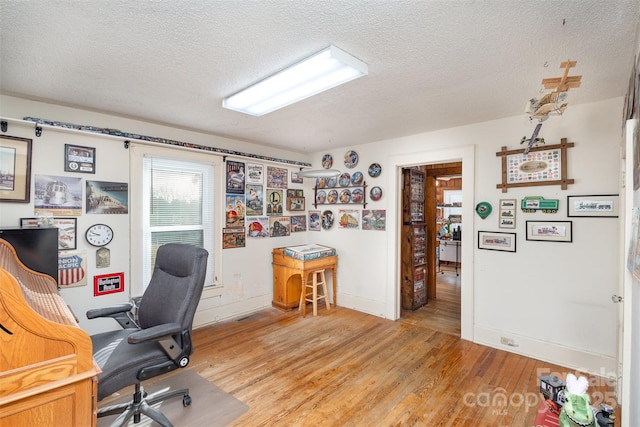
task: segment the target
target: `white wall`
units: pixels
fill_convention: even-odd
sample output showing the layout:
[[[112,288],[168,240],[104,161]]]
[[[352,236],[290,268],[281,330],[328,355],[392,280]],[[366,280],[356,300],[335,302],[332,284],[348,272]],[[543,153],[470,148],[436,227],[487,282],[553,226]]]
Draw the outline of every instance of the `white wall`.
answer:
[[[518,352],[566,366],[603,374],[615,371],[617,310],[609,297],[617,290],[619,279],[618,218],[573,218],[573,243],[534,242],[525,240],[525,220],[566,220],[566,195],[617,194],[619,190],[619,168],[622,98],[585,105],[571,105],[562,117],[553,117],[544,123],[541,134],[549,144],[559,143],[563,136],[576,145],[568,152],[568,177],[576,180],[565,192],[558,185],[510,189],[506,194],[495,188],[501,179],[501,161],[496,155],[502,145],[517,150],[522,136],[530,136],[534,127],[524,115],[516,117],[330,151],[334,158],[340,160],[346,151],[352,149],[360,154],[359,170],[365,171],[371,162],[379,162],[383,168],[382,177],[366,180],[369,185],[382,183],[385,193],[381,201],[371,204],[371,208],[387,210],[387,218],[398,218],[392,212],[398,208],[398,174],[391,168],[400,157],[410,164],[428,159],[429,150],[434,153],[434,162],[442,161],[440,151],[475,146],[475,172],[471,180],[463,178],[463,191],[470,186],[474,195],[472,204],[488,200],[495,208],[500,198],[518,198],[535,195],[560,199],[560,211],[556,214],[527,214],[517,212],[517,254],[477,250],[476,230],[499,231],[495,212],[484,221],[474,214],[464,213],[463,246],[463,268],[471,262],[473,282],[465,285],[465,271],[462,287],[472,287],[473,329],[468,335],[477,342]],[[334,229],[320,234],[321,242],[335,246],[340,256],[338,299],[357,309],[376,314],[394,313],[386,306],[396,303],[386,296],[396,294],[384,290],[398,285],[384,279],[394,278],[396,266],[392,254],[397,252],[397,234],[392,223],[388,223],[386,233]],[[505,347],[500,344],[501,335],[514,339],[520,347]],[[318,166],[324,152],[317,152],[312,161]],[[394,246],[389,252],[386,245]]]
[[[624,262],[625,267],[622,267],[624,282],[623,292],[624,298],[623,306],[624,310],[623,317],[623,340],[622,357],[623,369],[622,400],[625,410],[622,414],[622,425],[632,425],[632,421],[637,422],[640,418],[640,406],[636,404],[640,399],[640,367],[638,363],[640,359],[640,280],[634,277],[626,267],[626,262]],[[633,209],[640,209],[640,189],[634,191],[633,185],[634,175],[640,172],[635,166],[640,164],[639,154],[633,145],[638,143],[638,117],[630,121],[627,131],[625,151],[626,171],[626,196],[625,211],[627,218],[622,236],[626,250],[628,252],[631,241],[633,227],[631,223]],[[640,22],[636,31],[636,43],[635,50],[637,58],[640,53]],[[634,69],[636,74],[633,78],[638,79],[638,70]],[[636,103],[640,102],[636,97]]]
[[[338,286],[338,304],[384,317],[395,319],[398,312],[396,268],[398,248],[397,213],[399,206],[399,165],[446,160],[448,154],[464,158],[463,183],[464,199],[463,262],[463,337],[570,367],[601,373],[614,371],[616,352],[616,310],[609,297],[617,290],[620,258],[616,219],[573,218],[574,243],[529,242],[524,239],[525,219],[566,220],[566,196],[572,194],[609,194],[618,193],[622,98],[583,105],[570,105],[564,116],[551,118],[543,126],[541,134],[550,145],[565,137],[577,145],[568,154],[568,175],[576,181],[566,192],[553,185],[511,190],[505,195],[495,188],[501,177],[500,160],[495,154],[503,145],[518,149],[520,139],[531,134],[533,126],[524,115],[500,120],[328,151],[334,158],[334,167],[347,171],[341,160],[348,149],[358,151],[360,158],[356,169],[365,174],[368,187],[379,185],[384,192],[381,200],[367,204],[367,209],[386,209],[389,220],[386,232],[334,228],[328,231],[299,233],[287,238],[248,240],[246,248],[223,251],[223,295],[203,301],[198,324],[236,316],[271,305],[272,295],[271,249],[310,241],[335,247],[339,253]],[[15,118],[30,116],[117,129],[249,152],[312,162],[319,167],[323,152],[316,153],[311,157],[213,136],[122,118],[6,97],[0,99],[0,116]],[[41,139],[33,137],[33,126],[12,126],[8,134],[34,139],[34,173],[62,174],[62,148],[65,141],[97,147],[98,169],[95,180],[126,180],[127,153],[121,143],[90,135],[78,136],[46,129]],[[476,250],[476,230],[498,230],[496,213],[483,221],[472,212],[478,201],[488,201],[495,207],[501,198],[521,198],[530,194],[560,199],[561,211],[552,215],[517,213],[517,254]],[[64,295],[81,319],[86,307],[107,304],[107,297],[94,298],[90,288],[68,291]],[[113,243],[112,254],[118,253],[108,272],[128,270],[127,223],[117,223],[116,234],[123,239]],[[0,225],[15,225],[20,217],[33,215],[33,205],[2,204]],[[381,163],[383,170],[381,177],[371,179],[366,172],[372,162]],[[83,214],[77,221],[80,236],[95,219]],[[305,180],[304,188],[309,210],[313,201],[311,180]],[[507,336],[519,343],[519,347],[501,347],[500,336]],[[100,222],[124,220],[101,215]],[[94,327],[82,320],[81,325],[91,332]],[[79,247],[89,250],[88,246],[79,238]],[[89,266],[89,276],[97,274],[96,269]],[[102,158],[115,166],[105,167]]]
[[[83,214],[77,219],[78,249],[87,255],[88,286],[64,289],[60,292],[80,320],[80,326],[90,333],[116,328],[117,324],[111,319],[85,320],[86,309],[128,301],[131,277],[129,262],[129,215],[105,215],[85,214],[83,208]],[[123,140],[87,133],[69,132],[45,127],[40,138],[34,136],[34,123],[21,124],[10,121],[7,135],[33,139],[32,174],[74,176],[89,180],[123,182],[129,182],[129,150],[124,149]],[[249,240],[245,249],[230,249],[222,251],[222,289],[206,290],[194,324],[205,324],[271,306],[272,288],[271,248],[306,243],[307,233],[295,233],[288,237]],[[255,144],[118,117],[5,96],[0,96],[0,118],[21,119],[27,116],[78,124],[117,129],[122,131],[176,140],[272,157],[308,162],[307,157],[299,153],[259,146]],[[95,268],[95,249],[84,240],[84,233],[90,225],[99,222],[113,226],[115,238],[108,247],[111,251],[111,267],[99,269]],[[96,148],[96,174],[76,174],[64,172],[64,143],[69,143]],[[125,294],[119,293],[93,297],[93,275],[125,272]],[[0,226],[18,226],[20,217],[34,217],[33,196],[30,203],[0,203]],[[298,172],[299,167],[282,164],[267,163]],[[224,199],[218,204],[222,210],[220,218],[224,218]],[[252,163],[263,163],[251,158]]]

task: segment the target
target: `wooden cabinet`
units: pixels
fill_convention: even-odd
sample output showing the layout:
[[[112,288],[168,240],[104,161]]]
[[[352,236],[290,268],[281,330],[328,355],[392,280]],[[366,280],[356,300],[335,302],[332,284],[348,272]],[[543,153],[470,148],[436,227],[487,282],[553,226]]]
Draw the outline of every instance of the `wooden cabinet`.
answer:
[[[284,310],[290,310],[299,306],[299,302],[302,288],[310,273],[316,270],[323,269],[332,269],[333,293],[333,304],[336,305],[337,301],[336,289],[337,285],[337,255],[329,256],[306,261],[295,259],[285,255],[285,248],[274,248],[272,253],[273,277],[273,295],[272,306]]]
[[[402,264],[401,268],[402,280],[402,307],[405,309],[414,310],[426,304],[426,274],[427,270],[426,259],[426,223],[419,224],[403,225],[402,248]]]
[[[403,174],[403,220],[401,240],[401,293],[402,305],[403,309],[415,310],[427,303],[426,290],[427,262],[427,229],[424,216],[425,194],[425,174],[418,169],[404,169]]]

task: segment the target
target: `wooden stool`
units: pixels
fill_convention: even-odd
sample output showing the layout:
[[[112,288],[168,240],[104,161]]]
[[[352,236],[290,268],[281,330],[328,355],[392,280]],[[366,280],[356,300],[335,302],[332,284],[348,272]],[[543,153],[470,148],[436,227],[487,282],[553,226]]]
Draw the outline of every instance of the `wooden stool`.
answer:
[[[302,312],[304,318],[306,315],[306,302],[312,302],[313,306],[313,315],[317,316],[317,306],[319,300],[324,299],[325,301],[327,310],[330,310],[330,306],[329,297],[326,284],[324,270],[317,270],[312,272],[312,282],[306,281],[302,288],[301,292],[299,308]],[[318,291],[318,287],[322,287],[322,295],[319,295]]]

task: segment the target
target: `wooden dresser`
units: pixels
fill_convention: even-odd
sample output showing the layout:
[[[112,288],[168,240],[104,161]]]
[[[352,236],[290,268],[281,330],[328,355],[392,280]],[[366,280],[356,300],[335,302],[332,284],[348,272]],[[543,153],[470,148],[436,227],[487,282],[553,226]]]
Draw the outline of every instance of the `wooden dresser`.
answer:
[[[89,335],[78,326],[74,316],[58,293],[56,283],[50,276],[30,270],[19,260],[13,247],[4,240],[0,239],[0,427],[11,426],[79,426],[96,426],[97,396],[97,376],[100,372],[92,357],[92,344]]]

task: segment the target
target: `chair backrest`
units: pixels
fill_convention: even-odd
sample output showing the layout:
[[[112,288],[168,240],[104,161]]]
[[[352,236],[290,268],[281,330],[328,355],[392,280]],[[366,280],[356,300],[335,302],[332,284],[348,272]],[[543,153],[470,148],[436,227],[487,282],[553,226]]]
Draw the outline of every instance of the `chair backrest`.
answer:
[[[203,289],[206,273],[208,253],[205,249],[190,244],[169,243],[159,247],[157,252],[154,270],[150,281],[140,301],[138,309],[138,316],[139,326],[144,329],[164,323],[177,323],[181,325],[183,334],[190,334],[194,317]],[[188,343],[182,343],[182,336],[175,336],[176,340],[181,346]]]

